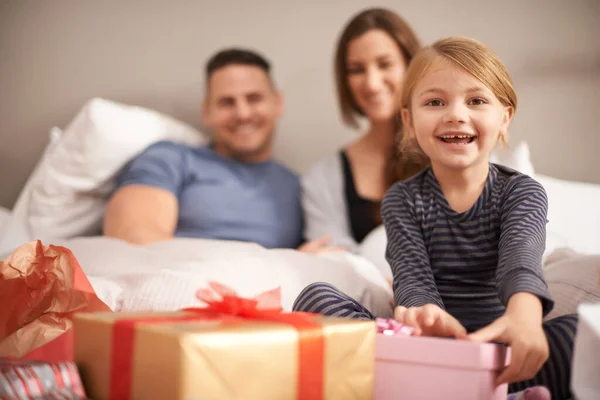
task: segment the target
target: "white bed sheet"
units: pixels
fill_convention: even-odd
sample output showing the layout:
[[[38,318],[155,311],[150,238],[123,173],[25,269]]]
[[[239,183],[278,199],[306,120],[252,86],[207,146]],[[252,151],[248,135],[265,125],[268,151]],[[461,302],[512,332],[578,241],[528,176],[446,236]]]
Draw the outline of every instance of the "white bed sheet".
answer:
[[[78,260],[100,298],[116,311],[171,310],[201,305],[195,295],[197,290],[206,286],[209,280],[221,282],[233,288],[244,296],[251,296],[276,287],[281,287],[283,308],[289,311],[299,293],[310,283],[321,281],[331,283],[379,316],[392,316],[390,302],[393,292],[377,268],[364,258],[349,254],[312,255],[286,249],[268,250],[256,244],[238,242],[195,239],[177,239],[145,246],[132,245],[118,240],[102,237],[91,237],[56,241],[52,244],[62,245],[70,249]]]

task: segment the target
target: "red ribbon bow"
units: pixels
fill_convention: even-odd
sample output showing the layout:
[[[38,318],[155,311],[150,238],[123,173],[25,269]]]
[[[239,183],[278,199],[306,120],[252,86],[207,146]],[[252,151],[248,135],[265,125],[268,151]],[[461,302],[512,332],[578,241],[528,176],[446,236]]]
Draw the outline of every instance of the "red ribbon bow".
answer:
[[[241,297],[232,289],[222,284],[215,282],[209,282],[209,289],[200,289],[196,294],[198,299],[208,305],[204,308],[190,308],[184,309],[184,311],[197,312],[211,312],[243,317],[258,317],[268,315],[270,316],[282,313],[280,288],[264,292],[251,299]]]

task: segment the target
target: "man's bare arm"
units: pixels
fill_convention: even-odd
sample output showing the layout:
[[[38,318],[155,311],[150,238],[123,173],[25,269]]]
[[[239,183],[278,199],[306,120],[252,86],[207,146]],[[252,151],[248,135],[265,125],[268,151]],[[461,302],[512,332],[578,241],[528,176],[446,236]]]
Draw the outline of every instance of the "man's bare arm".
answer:
[[[135,244],[146,244],[169,239],[174,236],[178,218],[178,202],[176,196],[165,190],[145,185],[130,185],[119,189],[108,202],[105,212],[103,224],[104,236],[117,238]]]

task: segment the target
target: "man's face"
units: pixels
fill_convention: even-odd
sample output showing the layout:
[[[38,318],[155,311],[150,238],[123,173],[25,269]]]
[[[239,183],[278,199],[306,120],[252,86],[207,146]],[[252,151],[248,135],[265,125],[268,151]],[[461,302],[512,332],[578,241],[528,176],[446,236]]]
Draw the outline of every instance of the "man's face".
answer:
[[[247,162],[260,162],[268,160],[272,153],[274,131],[278,119],[281,115],[283,110],[283,103],[282,96],[274,90],[272,83],[264,70],[257,66],[232,64],[213,71],[208,83],[208,96],[204,103],[203,115],[205,125],[214,131],[215,151],[224,156]]]

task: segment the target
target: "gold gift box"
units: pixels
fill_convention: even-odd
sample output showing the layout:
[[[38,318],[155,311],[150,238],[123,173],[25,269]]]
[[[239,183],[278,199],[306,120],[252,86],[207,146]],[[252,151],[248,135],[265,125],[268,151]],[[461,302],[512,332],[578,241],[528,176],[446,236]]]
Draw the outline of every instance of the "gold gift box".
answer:
[[[166,400],[187,399],[210,400],[243,399],[277,400],[298,399],[299,334],[295,327],[286,324],[251,319],[226,317],[227,318],[184,322],[170,321],[154,324],[141,323],[135,326],[129,399],[157,399]],[[324,343],[323,366],[323,399],[334,400],[371,399],[373,395],[375,340],[376,329],[374,322],[315,316],[310,319],[321,325]],[[121,319],[141,319],[151,317],[179,317],[189,315],[185,312],[153,313],[102,313],[76,314],[74,320],[75,346],[75,360],[80,370],[88,395],[95,400],[110,399],[111,354],[114,322]],[[301,400],[314,400],[304,396]]]

